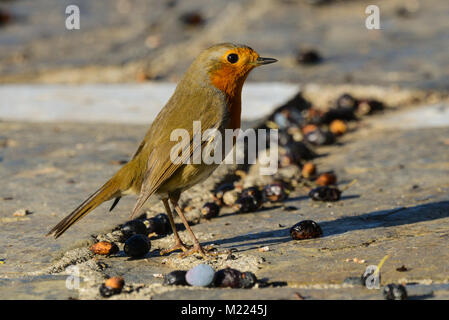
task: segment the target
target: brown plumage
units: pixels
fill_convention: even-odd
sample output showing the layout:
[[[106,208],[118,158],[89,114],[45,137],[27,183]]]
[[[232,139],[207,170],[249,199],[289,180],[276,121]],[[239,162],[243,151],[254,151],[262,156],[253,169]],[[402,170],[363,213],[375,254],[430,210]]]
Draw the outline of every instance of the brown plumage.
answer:
[[[204,163],[196,164],[173,163],[170,158],[170,151],[179,142],[170,140],[170,134],[175,129],[184,129],[188,131],[192,141],[194,136],[193,121],[201,121],[201,134],[208,129],[216,129],[223,134],[225,129],[236,129],[240,127],[241,104],[241,93],[243,84],[253,67],[277,61],[270,58],[262,58],[252,49],[246,46],[226,43],[213,46],[203,51],[190,66],[179,83],[174,93],[154,121],[130,162],[124,165],[114,176],[70,214],[60,222],[48,233],[58,237],[77,221],[105,201],[116,198],[110,210],[114,209],[121,196],[138,193],[139,197],[131,215],[137,214],[149,197],[156,195],[163,201],[174,233],[176,244],[173,248],[165,250],[163,254],[180,248],[185,253],[198,252],[204,256],[204,251],[191,230],[178,204],[180,193],[207,178],[218,165],[214,164],[208,165]],[[194,244],[194,248],[188,251],[177,234],[168,200],[169,199],[192,237]],[[184,158],[190,157],[194,152],[192,143],[187,148]],[[208,142],[202,142],[202,147]]]

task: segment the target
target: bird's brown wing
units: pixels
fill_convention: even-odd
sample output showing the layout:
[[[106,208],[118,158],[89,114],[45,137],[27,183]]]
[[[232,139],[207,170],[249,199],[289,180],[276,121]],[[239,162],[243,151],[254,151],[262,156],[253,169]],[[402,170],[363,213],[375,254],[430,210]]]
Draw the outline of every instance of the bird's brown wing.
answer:
[[[191,112],[184,112],[182,115],[175,112],[166,112],[164,122],[172,124],[173,128],[183,128],[188,131],[190,139],[190,143],[186,145],[181,157],[179,163],[173,163],[170,158],[171,149],[178,144],[178,141],[170,141],[170,132],[163,137],[150,135],[149,138],[153,143],[148,142],[141,147],[142,151],[139,153],[148,154],[147,167],[139,197],[132,212],[132,217],[138,213],[150,196],[154,194],[161,186],[166,181],[194,154],[194,148],[200,148],[209,141],[206,141],[201,144],[196,145],[192,142],[196,134],[193,133],[193,121],[201,121],[201,134],[208,129],[217,129],[222,126],[223,118],[223,113],[221,108],[217,108],[216,113],[206,109],[211,106],[203,103],[203,107],[198,108]],[[166,128],[151,128],[150,130],[154,135]],[[150,152],[146,153],[144,148],[151,148]],[[161,121],[155,122],[156,123],[161,123]]]

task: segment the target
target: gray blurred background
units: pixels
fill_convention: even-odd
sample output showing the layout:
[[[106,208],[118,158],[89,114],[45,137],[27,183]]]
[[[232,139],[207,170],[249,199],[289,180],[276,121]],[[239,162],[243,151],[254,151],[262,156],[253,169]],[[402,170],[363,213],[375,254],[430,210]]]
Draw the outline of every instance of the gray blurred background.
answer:
[[[449,2],[445,0],[377,0],[373,1],[299,0],[191,0],[187,1],[173,0],[40,0],[36,1],[16,0],[0,0],[0,83],[95,83],[159,81],[177,81],[200,50],[214,43],[229,41],[248,44],[263,55],[278,58],[280,63],[251,74],[250,81],[277,81],[299,83],[361,84],[398,85],[402,87],[446,90],[449,86],[448,68],[449,62]],[[65,7],[70,4],[78,5],[81,12],[81,30],[65,30]],[[365,9],[370,3],[380,7],[381,30],[368,30],[365,26]],[[307,64],[301,55],[310,48],[319,54],[321,60]]]

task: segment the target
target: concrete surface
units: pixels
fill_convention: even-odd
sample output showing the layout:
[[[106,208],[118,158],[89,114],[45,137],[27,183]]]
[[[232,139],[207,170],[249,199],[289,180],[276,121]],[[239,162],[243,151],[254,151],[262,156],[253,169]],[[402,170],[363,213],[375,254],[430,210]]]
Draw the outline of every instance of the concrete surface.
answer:
[[[0,118],[6,120],[43,122],[77,122],[81,121],[111,123],[146,124],[152,122],[160,110],[165,104],[175,90],[176,85],[172,83],[165,83],[156,82],[145,84],[92,84],[75,86],[71,85],[4,85],[0,87]],[[242,119],[250,121],[268,116],[274,107],[291,98],[299,89],[299,85],[278,83],[247,83],[242,93],[242,100],[245,106],[242,112]]]
[[[113,228],[127,220],[135,198],[124,199],[112,213],[108,213],[108,205],[103,205],[74,226],[57,241],[43,236],[49,229],[119,168],[118,161],[129,159],[148,126],[115,124],[1,122],[0,174],[2,185],[0,192],[0,259],[0,299],[64,299],[71,297],[86,299],[99,299],[98,288],[105,276],[122,275],[127,284],[123,293],[109,299],[296,299],[295,291],[309,299],[381,299],[380,291],[342,284],[345,278],[361,275],[369,264],[377,265],[386,254],[391,255],[382,268],[382,285],[392,282],[406,284],[412,299],[449,299],[449,276],[447,240],[449,233],[449,186],[447,178],[449,173],[449,125],[435,127],[432,119],[419,116],[432,106],[423,105],[395,110],[367,118],[357,124],[354,131],[342,137],[339,144],[316,149],[323,156],[315,160],[319,171],[335,170],[341,188],[357,178],[357,182],[344,192],[342,200],[335,203],[314,203],[308,200],[306,188],[298,187],[283,205],[268,205],[257,213],[238,214],[229,209],[223,210],[218,218],[208,221],[198,220],[193,209],[188,218],[195,223],[193,229],[203,244],[214,244],[222,253],[231,248],[238,249],[233,255],[223,254],[206,261],[217,269],[227,266],[255,273],[260,280],[287,282],[287,286],[242,290],[220,289],[201,289],[161,286],[162,280],[154,275],[178,269],[187,269],[201,262],[193,256],[182,260],[175,254],[159,257],[159,250],[168,247],[173,240],[172,236],[152,240],[152,251],[143,259],[129,260],[122,252],[109,258],[91,255],[86,247],[95,239],[110,239],[114,237]],[[231,168],[220,168],[213,178],[183,195],[183,202],[197,207],[209,199],[212,188]],[[294,224],[303,219],[312,219],[321,225],[324,235],[319,239],[296,241],[290,239],[288,230]],[[68,275],[78,275],[83,279],[80,290],[67,290],[66,281]],[[148,216],[161,212],[161,205],[150,201]],[[33,213],[23,217],[13,217],[13,212],[21,208],[29,209]],[[292,176],[296,169],[288,167],[279,173]],[[411,119],[419,126],[406,127],[401,124]],[[403,265],[410,269],[404,273],[395,270]],[[285,205],[297,207],[294,211],[284,210]],[[257,249],[267,245],[270,251],[262,252]],[[396,126],[389,123],[389,119],[396,119]],[[447,101],[440,101],[440,105],[447,107]],[[184,230],[180,235],[188,240]],[[353,262],[354,257],[364,262]]]

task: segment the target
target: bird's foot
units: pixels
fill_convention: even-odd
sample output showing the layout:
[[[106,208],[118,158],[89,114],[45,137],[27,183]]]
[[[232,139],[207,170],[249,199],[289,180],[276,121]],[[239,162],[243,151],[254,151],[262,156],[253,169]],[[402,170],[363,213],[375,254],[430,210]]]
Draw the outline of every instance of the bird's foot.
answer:
[[[177,242],[174,246],[164,250],[160,251],[160,255],[165,255],[174,251],[181,250],[185,253],[189,251],[189,247],[188,247],[181,241],[177,241]]]
[[[193,254],[198,253],[202,256],[203,259],[207,259],[207,255],[216,255],[215,253],[211,252],[210,248],[208,247],[203,248],[199,243],[196,243],[193,247],[187,251],[184,252],[179,255],[182,258],[184,258]]]

